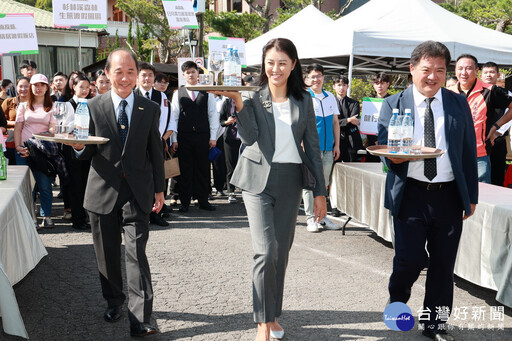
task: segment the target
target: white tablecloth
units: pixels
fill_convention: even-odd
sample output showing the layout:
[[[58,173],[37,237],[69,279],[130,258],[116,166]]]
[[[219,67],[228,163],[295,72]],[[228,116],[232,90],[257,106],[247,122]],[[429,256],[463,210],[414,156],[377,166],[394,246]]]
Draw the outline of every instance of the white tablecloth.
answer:
[[[31,193],[32,189],[29,169],[25,166],[9,166],[7,180],[0,182],[0,311],[2,318],[3,329],[6,333],[28,338],[19,310],[12,286],[16,284],[30,272],[47,253],[35,228],[34,221],[34,211]]]
[[[458,276],[478,285],[498,291],[496,300],[512,308],[512,189],[479,183],[479,203],[474,215],[464,222],[462,234],[455,266],[455,272]],[[382,171],[382,165],[378,163],[337,163],[334,168],[331,194],[337,202],[338,208],[352,217],[366,224],[381,237],[388,241],[393,241],[393,226],[390,212],[384,208],[384,197],[385,175]]]

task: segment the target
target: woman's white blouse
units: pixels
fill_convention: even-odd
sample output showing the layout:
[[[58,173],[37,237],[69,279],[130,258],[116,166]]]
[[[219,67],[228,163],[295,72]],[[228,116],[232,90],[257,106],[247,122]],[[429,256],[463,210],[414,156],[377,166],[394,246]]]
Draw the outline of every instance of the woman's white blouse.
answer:
[[[301,164],[302,160],[299,154],[291,128],[291,119],[290,100],[285,101],[287,102],[279,103],[272,102],[275,125],[275,150],[272,162],[277,163],[294,163]]]

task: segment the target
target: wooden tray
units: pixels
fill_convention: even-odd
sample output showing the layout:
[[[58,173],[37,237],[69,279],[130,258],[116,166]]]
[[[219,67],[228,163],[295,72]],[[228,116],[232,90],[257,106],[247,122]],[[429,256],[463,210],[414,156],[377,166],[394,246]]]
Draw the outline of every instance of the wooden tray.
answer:
[[[371,154],[377,156],[392,158],[417,159],[424,159],[435,158],[441,156],[446,152],[444,150],[427,147],[421,147],[421,154],[405,154],[402,152],[396,153],[392,153],[388,152],[387,146],[379,145],[374,145],[376,146],[371,146],[365,149]]]
[[[261,87],[259,86],[233,86],[213,85],[196,85],[192,86],[186,86],[187,89],[194,91],[257,91],[261,89]]]
[[[59,143],[67,143],[90,144],[104,144],[108,142],[109,138],[100,137],[94,136],[89,136],[88,139],[76,139],[72,137],[65,138],[63,137],[56,137],[51,133],[40,133],[38,134],[33,134],[34,137],[40,140],[51,141]]]

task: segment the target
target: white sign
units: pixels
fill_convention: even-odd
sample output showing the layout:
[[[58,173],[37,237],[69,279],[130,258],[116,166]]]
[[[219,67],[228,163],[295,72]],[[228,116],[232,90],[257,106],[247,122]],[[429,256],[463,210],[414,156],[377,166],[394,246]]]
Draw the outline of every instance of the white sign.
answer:
[[[38,44],[33,13],[9,13],[0,15],[0,55],[11,54],[11,55],[38,54]]]
[[[186,82],[184,76],[183,78],[183,73],[181,68],[183,64],[187,61],[191,61],[195,62],[198,66],[199,69],[203,69],[204,71],[204,61],[202,57],[190,58],[185,57],[187,58],[178,58],[178,86],[180,87],[186,85]]]
[[[193,5],[193,1],[185,0],[162,0],[164,8],[169,25],[171,29],[183,29],[181,28],[195,29],[199,28],[196,16],[194,10]]]
[[[193,7],[195,12],[198,13],[204,13],[205,11],[205,0],[193,0]]]
[[[107,28],[107,0],[52,0],[54,19],[54,27],[75,28]]]
[[[372,98],[364,97],[362,107],[360,122],[360,132],[367,135],[377,135],[378,129],[378,119],[379,115],[382,105],[384,99],[378,98]]]
[[[209,37],[208,43],[209,53],[216,52],[227,53],[228,51],[227,45],[232,45],[237,48],[241,63],[243,68],[247,67],[246,62],[245,43],[245,39],[241,38],[219,37]]]

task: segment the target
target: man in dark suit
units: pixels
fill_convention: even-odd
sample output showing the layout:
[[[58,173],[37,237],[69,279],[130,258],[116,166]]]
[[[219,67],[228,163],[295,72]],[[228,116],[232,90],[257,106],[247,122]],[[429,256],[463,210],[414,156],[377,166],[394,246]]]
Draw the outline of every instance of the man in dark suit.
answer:
[[[340,131],[340,151],[341,157],[336,161],[341,162],[354,162],[358,160],[357,151],[364,149],[358,127],[360,121],[358,117],[360,112],[360,105],[358,101],[347,96],[347,92],[349,84],[348,77],[341,75],[338,77],[334,78],[334,88],[336,92],[336,98],[340,115],[339,119]]]
[[[384,100],[378,123],[378,143],[384,146],[387,142],[388,126],[394,107],[404,112],[407,107],[413,111],[414,133],[413,143],[442,149],[447,151],[441,157],[425,160],[411,160],[392,158],[384,159],[389,170],[386,180],[385,207],[389,209],[393,217],[395,236],[395,255],[389,284],[390,302],[407,302],[410,297],[412,286],[428,262],[428,267],[423,310],[419,322],[425,324],[424,335],[436,340],[454,340],[446,331],[445,324],[453,302],[453,270],[462,228],[462,221],[473,214],[478,200],[478,179],[475,136],[470,108],[464,97],[441,87],[445,84],[446,71],[451,59],[448,49],[439,42],[427,41],[417,46],[411,56],[410,69],[414,84],[404,91]]]
[[[153,102],[133,93],[137,77],[137,62],[135,56],[126,50],[120,49],[114,51],[108,56],[105,69],[107,76],[112,83],[112,90],[91,100],[88,104],[90,113],[89,135],[110,138],[108,143],[101,145],[73,145],[80,159],[92,158],[91,168],[85,195],[84,206],[89,212],[103,295],[109,304],[103,318],[108,322],[117,321],[121,316],[121,307],[125,299],[121,269],[121,227],[124,231],[127,282],[128,286],[130,331],[132,336],[142,336],[157,333],[156,329],[149,324],[152,310],[153,293],[150,270],[145,251],[149,233],[148,224],[151,210],[159,212],[164,202],[164,174],[162,144],[158,128],[160,112],[159,106]]]

